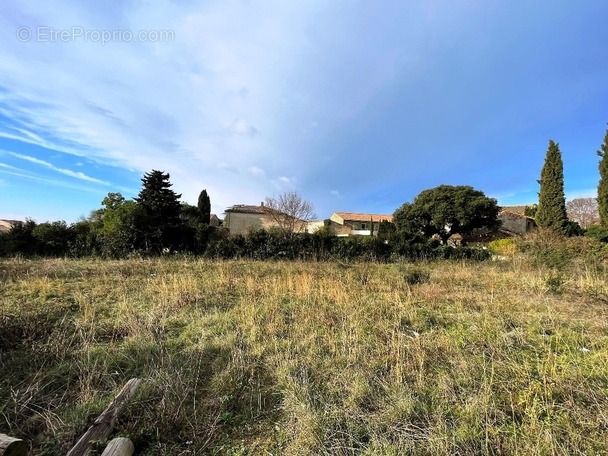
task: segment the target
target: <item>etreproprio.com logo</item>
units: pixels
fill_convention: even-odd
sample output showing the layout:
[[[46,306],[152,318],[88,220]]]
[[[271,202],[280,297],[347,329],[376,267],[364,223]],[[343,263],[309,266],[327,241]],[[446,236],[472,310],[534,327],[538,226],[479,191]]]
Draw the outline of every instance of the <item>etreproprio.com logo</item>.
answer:
[[[98,43],[102,45],[110,43],[153,42],[175,42],[175,32],[172,30],[141,30],[135,31],[120,28],[112,30],[103,29],[89,29],[79,26],[75,26],[65,29],[59,29],[48,26],[41,26],[33,27],[22,26],[17,29],[16,35],[18,40],[22,42],[61,43],[77,42]]]

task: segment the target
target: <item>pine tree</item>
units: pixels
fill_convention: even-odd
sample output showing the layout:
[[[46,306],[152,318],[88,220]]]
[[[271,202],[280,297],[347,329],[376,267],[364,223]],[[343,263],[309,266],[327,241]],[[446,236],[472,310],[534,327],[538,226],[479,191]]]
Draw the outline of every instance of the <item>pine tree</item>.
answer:
[[[200,194],[198,200],[198,208],[201,215],[202,224],[203,223],[208,225],[210,223],[211,209],[210,199],[207,193],[206,189],[203,189]]]
[[[597,199],[600,218],[600,224],[608,229],[608,129],[605,135],[604,142],[601,147],[601,149],[596,152],[601,158],[599,165],[600,180],[598,187],[598,194]]]
[[[182,194],[177,194],[171,189],[172,185],[169,180],[170,175],[153,169],[150,173],[146,173],[142,179],[143,186],[138,196],[135,200],[142,211],[142,217],[138,224],[145,240],[144,249],[159,252],[164,248],[173,248],[178,244],[177,235],[181,223],[179,217],[181,205],[179,199]]]
[[[568,225],[564,191],[563,164],[559,145],[550,139],[544,165],[541,172],[541,177],[539,181],[540,187],[538,207],[535,220],[539,226],[550,228],[559,233],[565,233]]]

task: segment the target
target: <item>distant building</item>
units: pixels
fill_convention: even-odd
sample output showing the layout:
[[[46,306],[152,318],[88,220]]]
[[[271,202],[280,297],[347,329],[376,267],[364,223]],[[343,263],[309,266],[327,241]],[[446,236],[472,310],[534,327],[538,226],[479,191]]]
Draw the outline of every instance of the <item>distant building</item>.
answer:
[[[536,224],[533,218],[504,209],[499,213],[498,218],[501,223],[501,230],[515,234],[524,234],[530,231],[536,227]]]
[[[228,229],[231,235],[239,234],[245,235],[252,230],[267,229],[280,227],[276,220],[272,215],[272,210],[262,203],[258,206],[252,205],[235,205],[229,208],[225,212],[225,218],[222,226]],[[298,220],[295,225],[294,231],[298,232],[306,230],[306,222]]]
[[[523,205],[515,205],[511,206],[505,206],[501,207],[501,211],[504,211],[518,214],[525,215],[525,211],[527,206]]]
[[[10,231],[11,228],[17,224],[22,223],[21,221],[14,220],[0,219],[0,233],[6,232]]]
[[[393,218],[392,215],[376,214],[341,212],[334,212],[329,218],[327,223],[323,221],[316,221],[308,224],[308,231],[312,233],[326,225],[332,234],[339,236],[362,235],[377,235],[381,221],[387,221],[392,222]]]
[[[218,227],[222,225],[222,220],[215,214],[210,214],[210,221],[209,225],[211,226]]]

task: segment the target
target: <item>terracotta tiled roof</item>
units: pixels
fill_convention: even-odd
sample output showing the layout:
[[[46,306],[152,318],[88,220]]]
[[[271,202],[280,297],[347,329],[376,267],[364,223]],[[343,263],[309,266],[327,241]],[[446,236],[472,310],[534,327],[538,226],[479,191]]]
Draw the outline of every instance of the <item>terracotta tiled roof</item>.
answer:
[[[501,211],[505,211],[510,213],[514,213],[518,214],[525,215],[525,210],[526,206],[524,205],[518,205],[514,206],[505,206],[501,207]]]
[[[339,216],[346,221],[366,222],[370,222],[370,218],[373,222],[380,222],[385,220],[391,222],[393,219],[393,215],[373,214],[358,213],[342,212],[334,212]]]
[[[237,213],[246,213],[259,214],[263,214],[267,212],[265,206],[244,205],[235,205],[225,210],[226,213],[230,212]]]
[[[519,213],[513,212],[509,210],[502,210],[501,212],[500,210],[499,216],[503,214],[506,215],[517,218],[524,219],[526,219],[535,220],[531,217],[529,217]]]

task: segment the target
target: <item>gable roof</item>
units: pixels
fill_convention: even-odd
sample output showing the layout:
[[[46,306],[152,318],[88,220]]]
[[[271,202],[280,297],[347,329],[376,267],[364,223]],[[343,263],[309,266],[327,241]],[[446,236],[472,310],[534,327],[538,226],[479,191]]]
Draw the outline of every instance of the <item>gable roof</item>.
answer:
[[[521,214],[522,213],[513,212],[509,210],[501,210],[498,215],[504,215],[509,216],[514,218],[525,219],[534,221],[534,218]]]
[[[350,212],[335,212],[335,214],[342,218],[345,221],[368,222],[371,220],[374,222],[380,222],[385,220],[390,222],[394,219],[392,215],[378,214],[354,213]]]
[[[226,213],[243,213],[260,214],[264,214],[268,212],[264,206],[245,205],[241,204],[237,204],[225,210]]]
[[[502,213],[502,210],[506,212],[518,214],[525,215],[525,211],[526,207],[525,205],[514,205],[512,206],[504,206],[500,208]]]

